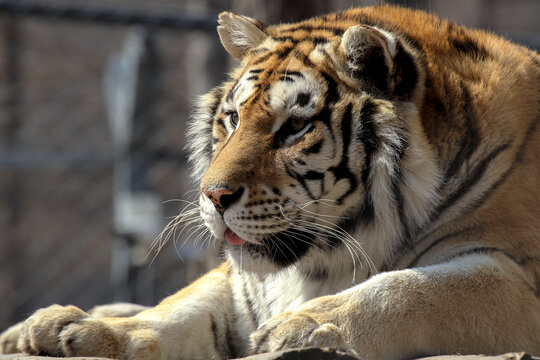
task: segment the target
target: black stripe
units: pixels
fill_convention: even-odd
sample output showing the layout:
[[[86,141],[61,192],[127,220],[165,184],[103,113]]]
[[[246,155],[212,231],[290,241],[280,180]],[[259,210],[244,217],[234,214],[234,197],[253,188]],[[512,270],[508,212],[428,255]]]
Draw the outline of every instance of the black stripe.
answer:
[[[350,216],[349,219],[341,221],[338,225],[347,232],[355,232],[360,225],[365,225],[370,223],[374,220],[375,212],[371,184],[369,180],[369,175],[371,171],[373,154],[377,151],[381,142],[377,134],[373,118],[377,111],[377,106],[371,100],[367,100],[362,107],[360,118],[361,128],[357,134],[357,141],[362,143],[364,148],[364,167],[361,174],[361,178],[364,188],[364,193],[362,202],[359,208],[354,215]]]
[[[238,80],[237,80],[229,92],[227,96],[226,101],[231,102],[233,99],[235,95],[236,91],[237,91],[240,84]]]
[[[337,82],[328,74],[324,72],[321,73],[327,84],[327,89],[325,97],[325,103],[326,107],[332,104],[333,104],[339,100],[339,95],[337,87]]]
[[[499,252],[503,252],[497,248],[493,247],[477,247],[479,248],[474,248],[465,250],[455,253],[451,255],[451,258],[444,260],[444,259],[440,262],[442,262],[456,258],[460,257],[464,257],[470,255],[475,255],[488,253]]]
[[[289,338],[285,337],[283,339],[278,346],[274,348],[273,346],[272,351],[276,351],[278,352],[282,350],[287,345],[291,346],[288,343],[291,341],[295,341]]]
[[[296,76],[300,78],[304,78],[303,74],[301,72],[295,71],[282,71],[281,74],[291,76]]]
[[[537,119],[530,124],[522,142],[517,152],[516,153],[515,158],[512,164],[499,179],[476,200],[473,204],[469,204],[466,214],[470,213],[480,207],[491,195],[507,178],[512,172],[515,168],[517,164],[521,163],[523,160],[522,158],[524,150],[532,134],[536,129],[537,126],[540,122],[540,116],[538,116]]]
[[[478,129],[476,126],[477,120],[473,110],[471,97],[469,91],[466,86],[462,83],[460,87],[461,89],[461,111],[458,113],[463,114],[463,125],[464,133],[461,134],[461,142],[456,146],[459,150],[452,160],[451,160],[444,176],[444,179],[446,183],[452,178],[459,175],[458,172],[467,161],[469,161],[481,142],[480,134]],[[457,119],[453,118],[457,116],[454,110],[450,114],[450,124],[455,123]]]
[[[439,244],[449,239],[460,236],[466,233],[470,233],[477,226],[472,226],[450,233],[446,234],[432,242],[432,243],[417,255],[410,263],[406,268],[410,268],[415,267],[423,256]],[[417,244],[422,244],[423,242],[422,240]],[[391,268],[388,269],[391,270]]]
[[[309,93],[302,92],[298,94],[294,103],[302,107],[306,106],[310,102],[311,98],[311,94]]]
[[[263,299],[267,299],[267,295],[266,284],[264,281],[261,285],[261,283],[257,281],[257,285],[260,285],[257,287],[257,291]],[[265,304],[266,310],[266,314],[271,314],[271,307],[270,307],[268,302],[266,301],[262,302]],[[254,278],[250,278],[250,281],[254,280],[252,279]],[[277,213],[276,216],[279,216]]]
[[[266,53],[257,59],[251,64],[253,65],[257,65],[262,63],[266,61],[274,55],[276,54],[272,52],[267,52],[269,53]]]
[[[492,160],[502,151],[507,148],[510,144],[506,143],[493,150],[476,168],[471,174],[468,179],[449,199],[446,204],[441,205],[432,217],[431,221],[435,221],[442,211],[447,208],[467,191],[472,186],[476,183],[486,169],[488,164]],[[528,141],[531,135],[540,121],[540,116],[538,119],[530,124],[518,151],[517,151],[515,160],[509,169],[477,199],[473,203],[469,205],[466,211],[463,215],[464,216],[480,207],[490,196],[506,179],[513,170],[516,164],[521,160],[520,156]],[[421,256],[422,256],[434,246],[441,241],[451,237],[460,235],[464,232],[470,230],[470,228],[450,234],[449,234],[438,240],[418,255],[408,267],[415,266]],[[422,239],[419,243],[422,243]]]
[[[380,139],[378,138],[373,120],[373,116],[376,112],[376,106],[372,101],[368,100],[363,106],[360,119],[362,127],[361,130],[357,135],[359,143],[360,141],[363,145],[364,151],[364,167],[361,174],[361,178],[364,188],[364,196],[362,208],[358,216],[355,218],[364,223],[369,223],[373,221],[374,217],[374,204],[372,194],[372,185],[368,178],[371,171],[373,153],[380,147]]]
[[[401,186],[403,183],[403,173],[399,161],[395,165],[397,173],[391,178],[391,189],[395,203],[396,209],[400,222],[402,238],[400,242],[401,242],[402,246],[409,248],[413,247],[412,240],[413,235],[412,233],[413,229],[410,229],[405,212],[404,207],[404,199],[403,194],[401,190]]]
[[[358,184],[355,176],[350,170],[348,166],[349,150],[351,140],[352,124],[353,117],[352,112],[352,104],[349,103],[343,115],[341,122],[341,136],[343,141],[341,158],[340,162],[337,166],[329,168],[328,171],[332,172],[335,178],[336,183],[342,179],[348,179],[350,187],[348,191],[337,200],[338,204],[342,204],[345,199],[356,190]]]
[[[259,339],[257,339],[258,345],[253,349],[253,353],[256,354],[260,353],[264,349],[263,346],[267,345],[265,344],[270,334],[281,324],[277,324],[270,328],[265,327],[261,328],[265,331],[266,331],[263,337]]]
[[[294,36],[289,36],[286,35],[282,36],[274,37],[273,40],[281,42],[290,42],[294,44],[297,44],[301,42],[311,42],[315,44],[324,44],[329,42],[329,39],[324,37],[316,36],[309,36],[303,37],[299,39],[294,38]]]
[[[253,303],[246,287],[246,284],[244,279],[242,282],[242,288],[243,294],[251,321],[254,327],[254,328],[258,328],[259,324],[259,320],[258,317],[253,308]]]
[[[332,32],[333,35],[341,35],[343,34],[345,30],[341,28],[336,27],[330,24],[323,24],[313,25],[305,24],[301,24],[299,25],[291,26],[286,28],[281,31],[284,32],[294,32],[303,30],[304,31],[311,32],[320,30]]]
[[[317,196],[316,198],[309,188],[306,183],[306,181],[313,180],[324,180],[324,173],[313,171],[308,171],[304,176],[291,169],[290,165],[285,164],[285,168],[288,175],[296,180],[304,190],[307,195],[313,200],[317,200]]]
[[[315,67],[314,63],[309,59],[309,56],[302,53],[298,53],[296,56],[297,59],[302,62],[302,64],[306,67],[311,68]]]
[[[321,172],[310,170],[303,176],[303,179],[310,180],[319,180],[324,179],[324,174],[325,173]]]
[[[214,347],[217,353],[221,353],[219,345],[219,337],[218,333],[217,324],[213,315],[211,314],[210,313],[211,323],[211,331],[213,336],[214,342]]]
[[[278,80],[288,82],[295,82],[295,81],[292,77],[288,76],[283,76]]]
[[[249,71],[249,73],[254,74],[258,74],[264,71],[264,69],[253,69]]]
[[[321,139],[309,147],[307,148],[302,149],[301,152],[303,154],[311,154],[318,153],[322,147],[323,143],[323,140]]]
[[[214,100],[210,108],[211,120],[213,123],[213,120],[217,115],[224,93],[224,89],[220,87],[219,88],[215,88],[209,93],[213,96]]]
[[[222,127],[226,128],[224,121],[221,117],[220,119],[216,119],[218,120],[216,121],[218,125],[222,126]]]
[[[235,338],[236,340],[239,337],[234,335],[230,325],[235,326],[236,324],[236,320],[235,316],[234,311],[230,311],[229,313],[232,318],[225,322],[225,338],[227,350],[227,359],[235,359],[241,357],[242,355],[236,344]]]
[[[537,130],[538,126],[540,123],[540,107],[539,108],[537,114],[536,119],[532,121],[529,125],[525,134],[522,142],[516,154],[515,161],[515,162],[520,163],[524,162],[523,161],[523,154],[527,144],[531,137],[533,133]]]
[[[281,49],[275,52],[275,53],[278,57],[279,60],[281,60],[285,58],[290,54],[293,49],[293,47],[287,47],[282,49]]]
[[[244,80],[255,80],[255,81],[259,80],[259,77],[257,75],[254,75],[250,76]]]
[[[239,107],[240,108],[244,106],[244,105],[250,101],[250,98],[249,97],[243,101],[238,105]]]
[[[490,57],[488,50],[483,46],[474,41],[474,40],[460,31],[459,37],[449,38],[450,45],[454,47],[460,54],[467,56],[475,60],[480,61],[484,61]]]
[[[332,130],[331,119],[332,112],[331,112],[330,108],[325,106],[319,113],[315,116],[313,121],[318,120],[320,121],[326,126],[330,133],[332,143],[336,139]]]
[[[455,203],[467,193],[471,190],[471,189],[483,176],[488,166],[498,155],[509,147],[511,143],[504,143],[494,149],[485,157],[480,162],[460,185],[457,190],[447,197],[446,202],[442,204],[436,209],[432,218],[431,222],[435,221],[440,215],[443,212]]]
[[[290,136],[298,132],[297,130],[293,130],[292,125],[294,118],[288,118],[275,133],[273,138],[272,147],[276,149],[282,146],[286,139]],[[308,134],[315,130],[315,126],[311,125],[311,127],[307,129],[303,136],[295,140],[297,141]],[[313,117],[305,120],[306,126],[313,121],[317,120],[317,115]]]
[[[405,150],[408,146],[408,140],[402,137],[400,145],[392,145],[393,151],[393,166],[396,172],[390,179],[390,187],[392,192],[396,210],[400,223],[401,233],[397,248],[394,252],[394,254],[401,254],[413,248],[415,244],[414,241],[415,236],[418,229],[410,227],[404,207],[404,199],[402,191],[403,179],[403,173],[401,165],[405,152]],[[389,262],[387,261],[383,267],[388,266]]]
[[[224,90],[222,87],[218,87],[211,90],[209,94],[213,95],[213,101],[209,109],[211,116],[209,116],[207,120],[209,125],[207,129],[208,131],[206,135],[207,136],[207,140],[205,148],[206,155],[207,153],[210,158],[212,156],[213,152],[214,137],[212,135],[212,125],[219,111],[221,102],[222,102],[222,98],[224,94]]]
[[[403,248],[410,248],[414,247],[413,240],[414,233],[417,229],[411,229],[407,220],[407,215],[404,209],[404,198],[401,189],[403,182],[403,173],[401,163],[405,154],[405,150],[408,146],[408,138],[400,138],[401,142],[397,145],[392,145],[394,152],[393,154],[394,166],[396,173],[391,179],[391,188],[396,207],[396,209],[400,222],[401,230],[401,238],[400,243]],[[402,128],[402,133],[406,134],[407,132]]]

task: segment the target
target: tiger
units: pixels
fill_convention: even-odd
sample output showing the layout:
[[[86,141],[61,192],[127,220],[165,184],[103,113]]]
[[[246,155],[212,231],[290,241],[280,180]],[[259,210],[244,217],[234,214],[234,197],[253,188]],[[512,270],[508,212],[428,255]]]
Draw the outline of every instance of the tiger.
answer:
[[[401,359],[440,354],[498,354],[517,350],[540,355],[540,54],[488,32],[468,28],[425,12],[385,4],[327,14],[291,24],[266,25],[255,19],[226,11],[219,15],[217,31],[224,49],[239,63],[227,80],[199,99],[187,132],[193,177],[200,185],[200,217],[226,255],[222,264],[156,306],[130,317],[93,318],[77,307],[55,305],[37,311],[23,323],[16,348],[27,353],[58,356],[98,356],[121,359],[223,359],[296,348],[327,347],[348,351],[364,359]]]

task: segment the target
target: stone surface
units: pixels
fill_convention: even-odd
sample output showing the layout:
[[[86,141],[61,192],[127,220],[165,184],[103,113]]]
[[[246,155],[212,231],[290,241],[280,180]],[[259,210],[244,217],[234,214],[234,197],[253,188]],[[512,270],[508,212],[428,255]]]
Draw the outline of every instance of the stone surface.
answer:
[[[359,360],[359,358],[351,354],[336,350],[330,349],[309,348],[307,349],[287,350],[278,352],[254,355],[241,359],[244,360],[304,360],[308,359],[327,360]]]
[[[358,360],[358,357],[339,351],[328,349],[322,349],[313,348],[307,349],[290,350],[272,353],[253,355],[239,360],[330,360]],[[470,355],[449,355],[430,357],[415,360],[540,360],[540,357],[531,356],[525,353],[510,353],[496,356]],[[11,354],[9,355],[0,355],[0,360],[53,360],[62,358],[34,356],[22,354]],[[71,360],[108,360],[103,358],[89,357],[72,357]]]
[[[540,360],[540,358],[529,355],[523,352],[518,353],[509,353],[496,356],[474,355],[447,355],[431,357],[422,358],[416,360]]]
[[[0,360],[49,360],[60,359],[64,359],[66,358],[51,357],[41,356],[37,356],[22,354],[9,354],[7,355],[0,355]],[[109,360],[104,358],[91,357],[72,357],[68,359],[75,360]]]

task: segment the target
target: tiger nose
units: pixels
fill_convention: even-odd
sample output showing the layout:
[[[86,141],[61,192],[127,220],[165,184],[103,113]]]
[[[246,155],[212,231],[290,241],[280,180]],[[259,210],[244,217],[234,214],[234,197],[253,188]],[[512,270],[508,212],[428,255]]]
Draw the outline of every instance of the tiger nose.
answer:
[[[230,190],[232,189],[224,187],[211,190],[204,188],[200,189],[212,202],[217,211],[222,215],[228,207],[238,200],[242,196],[244,189],[243,187],[240,187],[235,190]]]

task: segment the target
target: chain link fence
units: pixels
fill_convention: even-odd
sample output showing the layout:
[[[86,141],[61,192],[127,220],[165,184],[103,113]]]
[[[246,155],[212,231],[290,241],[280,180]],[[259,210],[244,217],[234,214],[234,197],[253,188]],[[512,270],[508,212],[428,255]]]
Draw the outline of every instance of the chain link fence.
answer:
[[[167,245],[152,263],[147,249],[156,232],[197,197],[196,184],[191,183],[183,149],[185,128],[193,99],[223,79],[228,69],[228,59],[214,31],[218,10],[232,9],[270,22],[289,21],[354,5],[352,1],[247,1],[241,0],[209,1],[109,1],[105,3],[74,1],[60,3],[50,0],[29,2],[0,0],[0,293],[0,329],[23,319],[36,309],[53,303],[78,305],[84,309],[96,304],[127,300],[149,305],[172,293],[219,261],[219,252],[186,242],[190,230]],[[438,1],[430,0],[407,5],[426,8],[469,25],[485,27],[537,48],[540,44],[540,2],[532,0],[501,1],[475,0]],[[367,6],[378,1],[363,1]],[[193,229],[191,239],[199,234]]]
[[[0,7],[11,10],[1,19],[3,49],[0,58],[0,185],[0,227],[2,248],[0,252],[0,329],[22,319],[37,308],[53,303],[70,303],[86,308],[96,304],[120,300],[152,305],[207,269],[206,251],[187,243],[181,248],[186,236],[178,239],[177,252],[170,244],[150,265],[149,243],[165,226],[167,219],[179,213],[187,204],[173,199],[195,200],[183,149],[185,127],[193,98],[215,84],[226,71],[226,58],[214,33],[216,14],[209,20],[169,12],[165,15],[127,8],[120,3],[118,7],[91,8],[72,3],[63,7],[45,2],[0,2]],[[131,219],[118,219],[118,213],[127,207],[131,208]],[[210,74],[204,68],[214,69]]]

